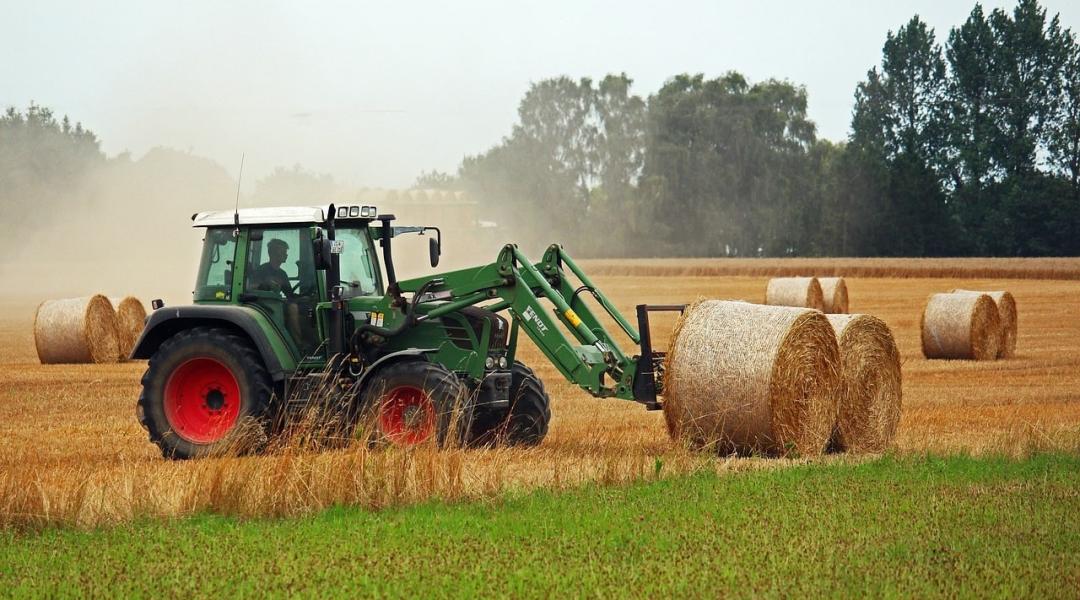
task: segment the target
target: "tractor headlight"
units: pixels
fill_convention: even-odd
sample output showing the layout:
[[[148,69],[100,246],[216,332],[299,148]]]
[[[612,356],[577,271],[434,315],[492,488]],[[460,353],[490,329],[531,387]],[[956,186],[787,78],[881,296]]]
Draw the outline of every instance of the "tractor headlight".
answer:
[[[506,357],[505,356],[501,356],[498,360],[498,364],[501,370],[502,369],[506,369],[508,366],[508,362]]]
[[[358,206],[352,206],[349,210],[349,215],[351,218],[355,218],[360,216],[360,207]]]
[[[361,217],[367,217],[374,218],[376,215],[376,207],[372,206],[363,206],[361,209]]]
[[[492,356],[488,356],[485,361],[485,367],[487,370],[491,370],[494,368],[495,364],[495,360]]]

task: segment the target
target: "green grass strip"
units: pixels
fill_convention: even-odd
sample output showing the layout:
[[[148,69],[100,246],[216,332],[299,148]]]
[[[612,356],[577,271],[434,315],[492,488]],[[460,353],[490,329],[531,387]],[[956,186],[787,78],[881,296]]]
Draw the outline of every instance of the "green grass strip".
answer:
[[[1080,457],[1044,455],[1020,461],[961,457],[884,459],[860,465],[813,465],[717,476],[708,474],[616,487],[589,487],[560,495],[539,492],[495,504],[432,504],[373,512],[343,507],[308,518],[245,521],[215,516],[141,523],[92,531],[63,529],[0,534],[0,596],[290,596],[537,597],[590,596],[707,597],[816,596],[857,597],[1077,597],[1080,593]]]

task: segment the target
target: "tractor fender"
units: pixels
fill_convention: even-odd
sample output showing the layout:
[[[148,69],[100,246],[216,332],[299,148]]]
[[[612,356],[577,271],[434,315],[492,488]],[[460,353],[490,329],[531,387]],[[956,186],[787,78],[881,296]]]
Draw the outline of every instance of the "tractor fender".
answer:
[[[145,326],[130,355],[131,359],[149,359],[163,342],[179,332],[195,327],[216,327],[233,331],[249,339],[256,348],[273,380],[282,381],[296,368],[296,362],[283,338],[261,313],[251,308],[227,305],[186,305],[158,309],[152,312],[147,319]]]
[[[378,370],[381,366],[401,360],[420,359],[427,360],[427,353],[437,352],[438,348],[412,348],[394,352],[381,357],[369,365],[363,372],[358,380],[356,389],[363,390],[366,382],[370,375]]]

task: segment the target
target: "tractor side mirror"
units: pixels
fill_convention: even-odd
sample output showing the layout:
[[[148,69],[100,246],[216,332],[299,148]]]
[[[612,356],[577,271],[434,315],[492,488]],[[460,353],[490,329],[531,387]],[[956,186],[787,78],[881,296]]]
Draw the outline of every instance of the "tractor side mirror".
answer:
[[[433,268],[438,266],[441,253],[441,248],[438,240],[434,237],[429,237],[429,258],[431,267]]]

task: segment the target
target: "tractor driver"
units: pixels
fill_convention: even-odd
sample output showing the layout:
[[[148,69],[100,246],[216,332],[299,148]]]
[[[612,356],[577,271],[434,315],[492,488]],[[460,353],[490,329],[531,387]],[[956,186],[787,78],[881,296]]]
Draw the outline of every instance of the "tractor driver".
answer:
[[[293,291],[287,273],[280,267],[288,257],[288,244],[280,239],[271,239],[267,245],[267,249],[269,260],[257,268],[253,275],[254,288],[262,290],[271,291],[280,291],[287,298],[293,298],[297,295]]]

